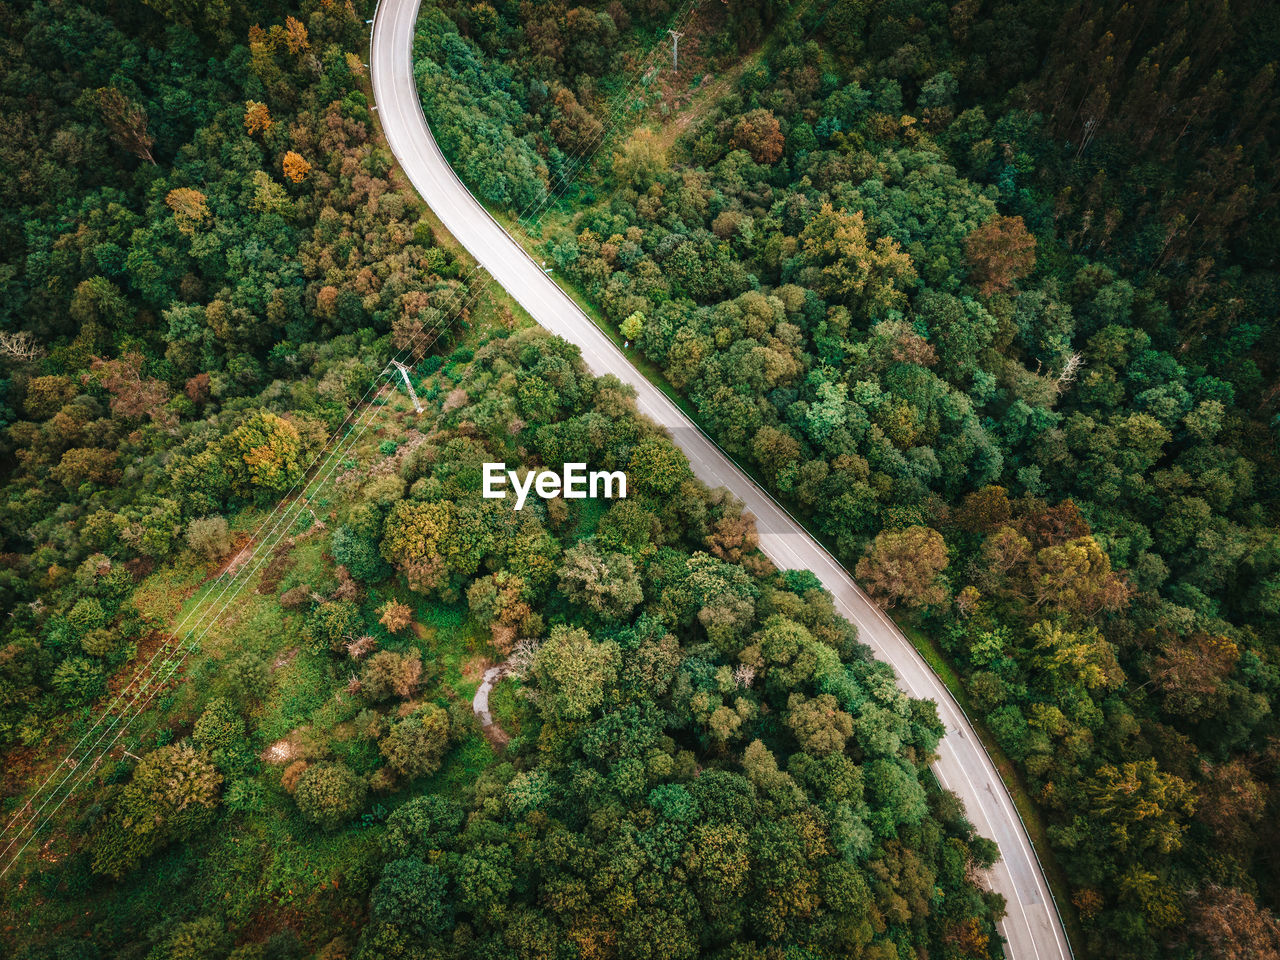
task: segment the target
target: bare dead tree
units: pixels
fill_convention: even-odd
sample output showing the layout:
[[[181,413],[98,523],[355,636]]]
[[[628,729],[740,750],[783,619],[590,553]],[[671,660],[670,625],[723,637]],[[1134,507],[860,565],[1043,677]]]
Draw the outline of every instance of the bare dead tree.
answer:
[[[1059,393],[1065,392],[1076,380],[1080,371],[1084,365],[1083,356],[1078,352],[1072,354],[1068,359],[1057,379],[1057,389]]]
[[[0,331],[0,356],[19,362],[29,362],[40,358],[44,353],[44,349],[28,331]]]

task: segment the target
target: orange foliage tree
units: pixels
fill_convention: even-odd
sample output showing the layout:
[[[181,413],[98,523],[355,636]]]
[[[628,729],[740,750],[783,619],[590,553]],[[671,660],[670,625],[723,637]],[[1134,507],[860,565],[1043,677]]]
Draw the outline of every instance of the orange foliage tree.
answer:
[[[742,116],[734,126],[731,143],[733,147],[747,150],[757,163],[772,163],[781,158],[785,142],[778,119],[768,109],[755,109]]]
[[[274,123],[267,105],[259,101],[249,100],[245,102],[244,125],[250,136],[259,132],[268,132]]]
[[[301,183],[307,176],[311,169],[310,163],[297,152],[290,150],[285,155],[282,162],[283,173],[292,183]]]

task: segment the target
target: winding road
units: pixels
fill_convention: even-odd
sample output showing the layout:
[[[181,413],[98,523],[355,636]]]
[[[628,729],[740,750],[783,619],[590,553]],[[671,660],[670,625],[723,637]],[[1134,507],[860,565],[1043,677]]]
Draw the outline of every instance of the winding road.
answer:
[[[545,329],[577,345],[588,368],[597,376],[612,374],[635,389],[637,410],[665,427],[687,457],[695,474],[709,486],[728,488],[757,519],[761,550],[781,569],[810,569],[831,593],[837,610],[858,628],[859,639],[896,670],[900,687],[912,697],[934,701],[946,730],[933,769],[943,786],[959,795],[976,830],[997,843],[1002,857],[989,874],[990,886],[1006,898],[1008,913],[1002,925],[1008,955],[1016,960],[1071,960],[1063,926],[1031,843],[998,772],[955,700],[896,625],[860,589],[850,576],[806,530],[726,456],[673,402],[643,377],[622,352],[475,199],[453,171],[431,135],[419,101],[412,70],[412,45],[420,0],[380,0],[372,27],[370,66],[374,97],[387,142],[406,176],[446,228],[471,255]]]

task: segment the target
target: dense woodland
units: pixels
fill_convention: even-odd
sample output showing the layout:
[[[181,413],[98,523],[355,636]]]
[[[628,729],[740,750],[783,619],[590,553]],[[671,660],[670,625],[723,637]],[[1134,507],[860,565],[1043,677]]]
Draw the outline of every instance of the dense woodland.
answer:
[[[1119,956],[1280,956],[1279,778],[1280,618],[1277,205],[1280,15],[1267,3],[816,2],[707,4],[684,32],[681,71],[627,96],[604,161],[541,230],[541,251],[687,399],[720,443],[809,521],[874,595],[920,629],[960,670],[968,703],[1017,766],[1042,814],[1090,953]],[[511,211],[559,187],[564,158],[603,135],[646,45],[662,42],[664,5],[566,6],[555,23],[516,4],[439,5],[420,24],[418,78],[436,133],[484,200]]]
[[[905,698],[808,574],[777,573],[755,548],[754,527],[730,498],[697,485],[677,449],[636,413],[622,385],[586,375],[574,348],[530,327],[492,290],[468,287],[469,269],[394,175],[364,93],[365,10],[331,0],[292,5],[116,2],[0,3],[0,105],[10,134],[0,146],[2,506],[0,510],[0,747],[4,752],[1,952],[25,960],[268,960],[459,957],[999,957],[1001,902],[978,885],[996,853],[926,770],[941,729],[932,705]],[[22,806],[104,709],[156,657],[181,648],[181,668],[46,822]],[[553,465],[576,459],[629,473],[630,497],[617,503],[548,501],[521,511],[479,497],[482,461]],[[192,612],[216,608],[223,572],[260,547],[265,561],[208,632],[170,635]],[[279,539],[253,539],[274,505],[308,474],[333,465]],[[393,390],[362,403],[388,356],[409,350],[422,414]],[[494,692],[497,727],[481,732],[469,704],[483,668],[504,661],[512,673]],[[326,440],[354,408],[364,418],[339,456],[325,457]],[[495,138],[504,162],[545,170],[525,149]],[[618,49],[639,48],[619,13]]]

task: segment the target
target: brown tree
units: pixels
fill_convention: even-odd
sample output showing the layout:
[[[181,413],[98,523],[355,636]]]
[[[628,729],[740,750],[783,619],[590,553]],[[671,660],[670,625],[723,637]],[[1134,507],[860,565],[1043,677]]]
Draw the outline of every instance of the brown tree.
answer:
[[[731,147],[747,150],[757,163],[773,163],[782,156],[784,141],[779,122],[772,112],[766,109],[755,109],[742,116],[734,126],[731,142]]]
[[[1087,521],[1072,500],[1067,499],[1051,507],[1041,500],[1023,501],[1019,504],[1027,504],[1021,526],[1026,535],[1038,546],[1050,546],[1063,544],[1068,541],[1090,535],[1091,530]]]
[[[732,515],[727,514],[715,523],[712,530],[704,540],[712,554],[730,563],[740,563],[744,555],[753,552],[758,546],[758,536],[754,517],[750,514],[741,513]]]
[[[1257,841],[1256,825],[1263,815],[1267,804],[1268,788],[1254,777],[1246,764],[1237,758],[1215,765],[1203,764],[1204,776],[1201,786],[1201,802],[1197,810],[1197,817],[1211,828],[1216,836],[1232,846],[1246,847]]]
[[[400,315],[392,321],[392,343],[397,351],[410,351],[415,362],[422,358],[433,341],[419,316]]]
[[[378,644],[376,638],[370,635],[366,634],[346,643],[345,648],[348,656],[354,659],[358,660],[377,649]]]
[[[1021,217],[995,216],[969,234],[964,242],[971,273],[970,277],[985,297],[1009,288],[1016,280],[1028,275],[1034,267],[1036,259],[1036,239],[1027,229]]]
[[[942,574],[949,562],[946,544],[941,534],[928,527],[916,525],[903,529],[887,530],[880,533],[868,548],[866,556],[859,560],[854,572],[869,594],[886,608],[902,602],[909,606],[919,607],[945,602],[948,590]]]
[[[139,105],[130,100],[119,90],[113,87],[101,87],[96,92],[96,99],[104,120],[115,142],[141,159],[155,163],[151,150],[155,140],[147,130],[148,120],[145,110]]]
[[[422,675],[422,664],[420,656],[416,651],[404,654],[384,650],[375,654],[368,660],[360,677],[360,688],[365,697],[372,701],[379,701],[394,698],[406,699],[411,696],[417,687]]]
[[[1005,488],[998,486],[987,486],[967,494],[961,506],[955,511],[954,518],[957,524],[967,531],[975,533],[985,533],[999,528],[1007,524],[1012,514],[1011,505]]]
[[[412,621],[412,610],[408,605],[400,603],[394,600],[389,600],[382,607],[380,613],[380,622],[390,633],[397,633],[409,626]]]
[[[307,29],[299,20],[291,16],[287,16],[285,26],[284,41],[289,52],[296,54],[308,50],[310,46]]]
[[[579,103],[574,93],[566,88],[561,88],[554,97],[554,102],[557,112],[550,124],[550,130],[557,143],[567,154],[574,155],[590,150],[600,142],[603,131],[603,125]]]
[[[493,647],[501,656],[511,652],[518,637],[533,635],[541,626],[541,621],[524,598],[526,587],[523,578],[505,571],[499,572],[476,580],[468,590],[467,595],[470,611],[479,622],[490,627]]]
[[[1235,643],[1225,637],[1200,633],[1187,638],[1172,638],[1164,643],[1162,652],[1156,657],[1149,671],[1153,683],[1164,695],[1164,708],[1174,714],[1203,720],[1221,711],[1227,705],[1223,683],[1233,669],[1239,657],[1239,650]]]
[[[1210,885],[1193,898],[1190,909],[1191,919],[1189,930],[1192,941],[1203,949],[1205,955],[1216,960],[1280,960],[1280,923],[1264,908],[1259,906],[1251,895],[1234,888]]]
[[[184,389],[186,396],[194,403],[202,403],[209,398],[211,391],[211,378],[209,374],[203,372],[193,376],[187,380]]]
[[[154,423],[161,426],[173,425],[176,418],[166,405],[169,399],[169,389],[163,381],[141,375],[145,359],[140,353],[132,353],[114,360],[95,359],[90,366],[92,374],[112,396],[110,406],[113,414],[122,418],[149,416]]]
[[[119,481],[121,474],[119,467],[119,456],[116,451],[92,447],[68,449],[63,455],[59,463],[50,473],[51,477],[69,490],[74,490],[86,482],[101,485],[111,485]]]

